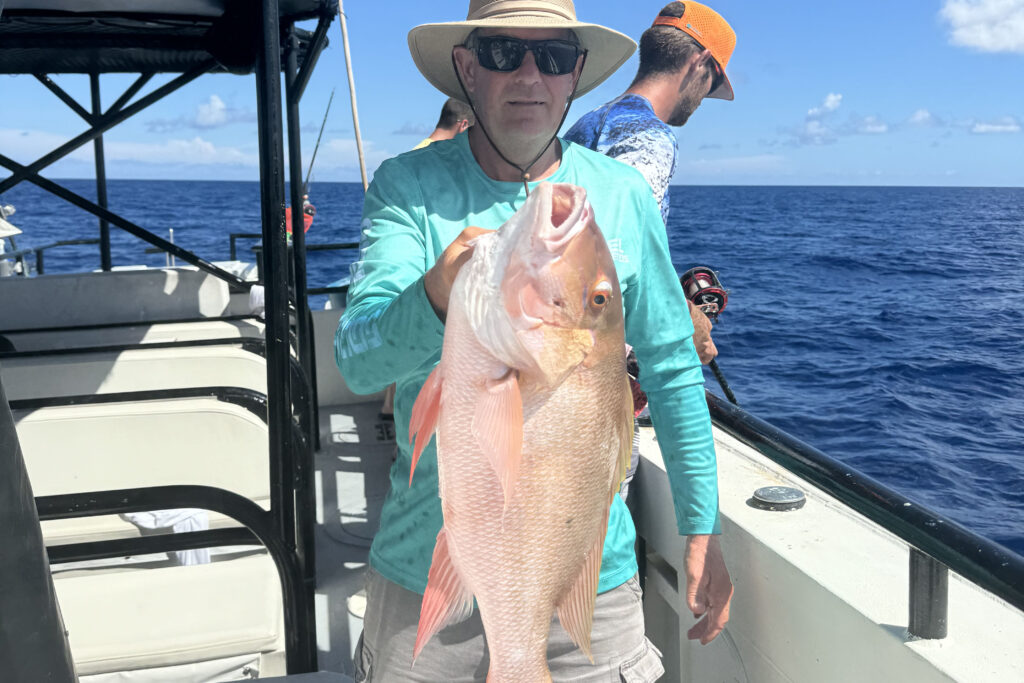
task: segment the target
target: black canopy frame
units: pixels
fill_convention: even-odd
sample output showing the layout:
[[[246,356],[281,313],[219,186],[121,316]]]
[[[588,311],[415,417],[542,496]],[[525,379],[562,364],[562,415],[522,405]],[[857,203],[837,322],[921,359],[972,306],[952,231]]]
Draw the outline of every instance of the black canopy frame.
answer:
[[[289,247],[285,232],[284,144],[281,75],[285,65],[292,206],[301,206],[301,155],[298,117],[301,98],[327,41],[327,31],[339,7],[331,0],[114,0],[8,0],[0,16],[0,73],[32,75],[87,123],[89,129],[26,166],[0,153],[0,164],[13,174],[0,183],[0,193],[27,180],[99,218],[102,269],[110,270],[109,224],[121,229],[229,283],[235,292],[252,285],[108,210],[106,203],[106,181],[102,143],[103,133],[205,73],[253,74],[256,80],[265,301],[265,347],[268,397],[266,406],[272,495],[271,511],[258,516],[228,491],[203,487],[165,487],[119,492],[91,492],[36,500],[43,518],[49,519],[188,505],[223,511],[241,521],[249,530],[159,540],[160,546],[204,547],[216,543],[247,542],[255,537],[269,549],[278,566],[285,605],[287,671],[292,674],[317,670],[315,644],[312,451],[318,435],[310,312],[307,299],[304,232],[301,211],[292,212],[294,244]],[[91,141],[96,152],[97,202],[91,201],[40,175],[42,169]],[[100,107],[99,76],[104,73],[139,73],[134,82],[104,111]],[[90,76],[90,108],[79,103],[49,77],[56,73],[82,73]],[[111,549],[81,544],[53,552],[58,562],[110,555]],[[114,544],[114,553],[145,552],[153,540],[123,539]],[[133,102],[132,100],[157,73],[177,73],[169,82]],[[293,312],[301,374],[293,372],[290,342]],[[319,20],[313,32],[296,28],[296,21]]]

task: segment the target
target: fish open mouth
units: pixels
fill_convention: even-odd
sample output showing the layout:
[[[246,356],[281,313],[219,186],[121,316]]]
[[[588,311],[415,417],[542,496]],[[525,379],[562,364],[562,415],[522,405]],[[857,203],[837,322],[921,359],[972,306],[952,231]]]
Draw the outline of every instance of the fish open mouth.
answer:
[[[587,225],[590,210],[585,191],[581,188],[566,184],[556,184],[551,186],[550,207],[550,229],[541,231],[539,235],[547,252],[554,255],[557,261],[566,245]]]

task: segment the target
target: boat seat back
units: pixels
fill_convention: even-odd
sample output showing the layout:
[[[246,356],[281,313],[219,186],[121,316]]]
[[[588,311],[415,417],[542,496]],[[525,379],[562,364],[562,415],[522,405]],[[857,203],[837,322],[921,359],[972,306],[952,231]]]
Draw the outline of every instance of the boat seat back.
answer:
[[[8,332],[2,335],[12,347],[7,349],[0,347],[0,351],[34,351],[146,343],[153,343],[208,339],[245,338],[264,338],[265,324],[256,318],[178,322],[107,327],[59,328],[51,330]]]
[[[233,680],[246,678],[257,670],[261,677],[283,672],[284,635],[281,586],[272,558],[265,553],[201,565],[56,574],[54,582],[63,612],[76,668],[83,680],[151,681],[190,680]],[[125,671],[114,678],[102,679],[100,674]]]
[[[232,491],[269,509],[270,486],[269,481],[268,429],[263,419],[243,407],[207,397],[86,405],[57,406],[13,413],[30,479],[36,496],[168,485],[207,485]],[[107,516],[44,521],[43,532],[47,543],[65,543],[140,535],[136,527],[118,517]],[[210,513],[210,527],[227,526],[233,522],[215,513]]]
[[[266,394],[266,363],[263,357],[238,346],[211,346],[181,347],[74,353],[70,354],[14,356],[0,359],[0,373],[9,391],[10,400],[156,390],[208,386],[240,387]]]
[[[31,278],[0,278],[0,301],[4,301],[4,319],[0,331],[131,322],[161,321],[246,314],[250,313],[248,293],[231,293],[226,282],[194,267],[179,268],[124,270],[105,272],[47,275]]]
[[[349,389],[337,366],[334,353],[334,340],[342,311],[342,309],[312,310],[317,382],[317,390],[320,406],[334,405],[338,406],[362,403],[373,400],[381,401],[384,395],[383,391],[370,395],[356,394]]]

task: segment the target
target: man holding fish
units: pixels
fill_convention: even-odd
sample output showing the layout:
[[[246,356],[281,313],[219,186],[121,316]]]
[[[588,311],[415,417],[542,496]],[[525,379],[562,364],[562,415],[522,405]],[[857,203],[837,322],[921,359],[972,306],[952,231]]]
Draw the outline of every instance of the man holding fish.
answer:
[[[636,350],[673,493],[678,529],[687,537],[687,602],[699,620],[688,635],[705,643],[719,634],[727,620],[732,587],[719,545],[715,455],[700,366],[671,258],[659,209],[642,174],[620,163],[555,137],[573,96],[593,89],[629,57],[636,45],[617,31],[577,21],[571,0],[471,0],[466,21],[417,26],[408,34],[412,56],[423,75],[442,92],[472,104],[478,123],[468,133],[382,163],[365,197],[360,260],[352,265],[349,299],[335,342],[338,364],[351,389],[369,394],[397,381],[394,416],[400,450],[370,557],[364,630],[356,661],[360,681],[436,681],[655,680],[663,673],[657,651],[645,638],[631,519],[617,491],[628,458],[633,417],[625,375],[623,337]]]

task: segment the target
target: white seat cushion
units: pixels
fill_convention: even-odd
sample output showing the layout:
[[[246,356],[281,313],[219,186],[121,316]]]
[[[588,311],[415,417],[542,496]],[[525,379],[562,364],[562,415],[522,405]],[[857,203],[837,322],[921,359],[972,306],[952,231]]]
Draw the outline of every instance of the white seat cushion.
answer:
[[[262,554],[203,565],[79,573],[53,577],[77,671],[83,675],[128,669],[165,666],[246,654],[282,650],[284,646],[280,581],[270,555]]]

